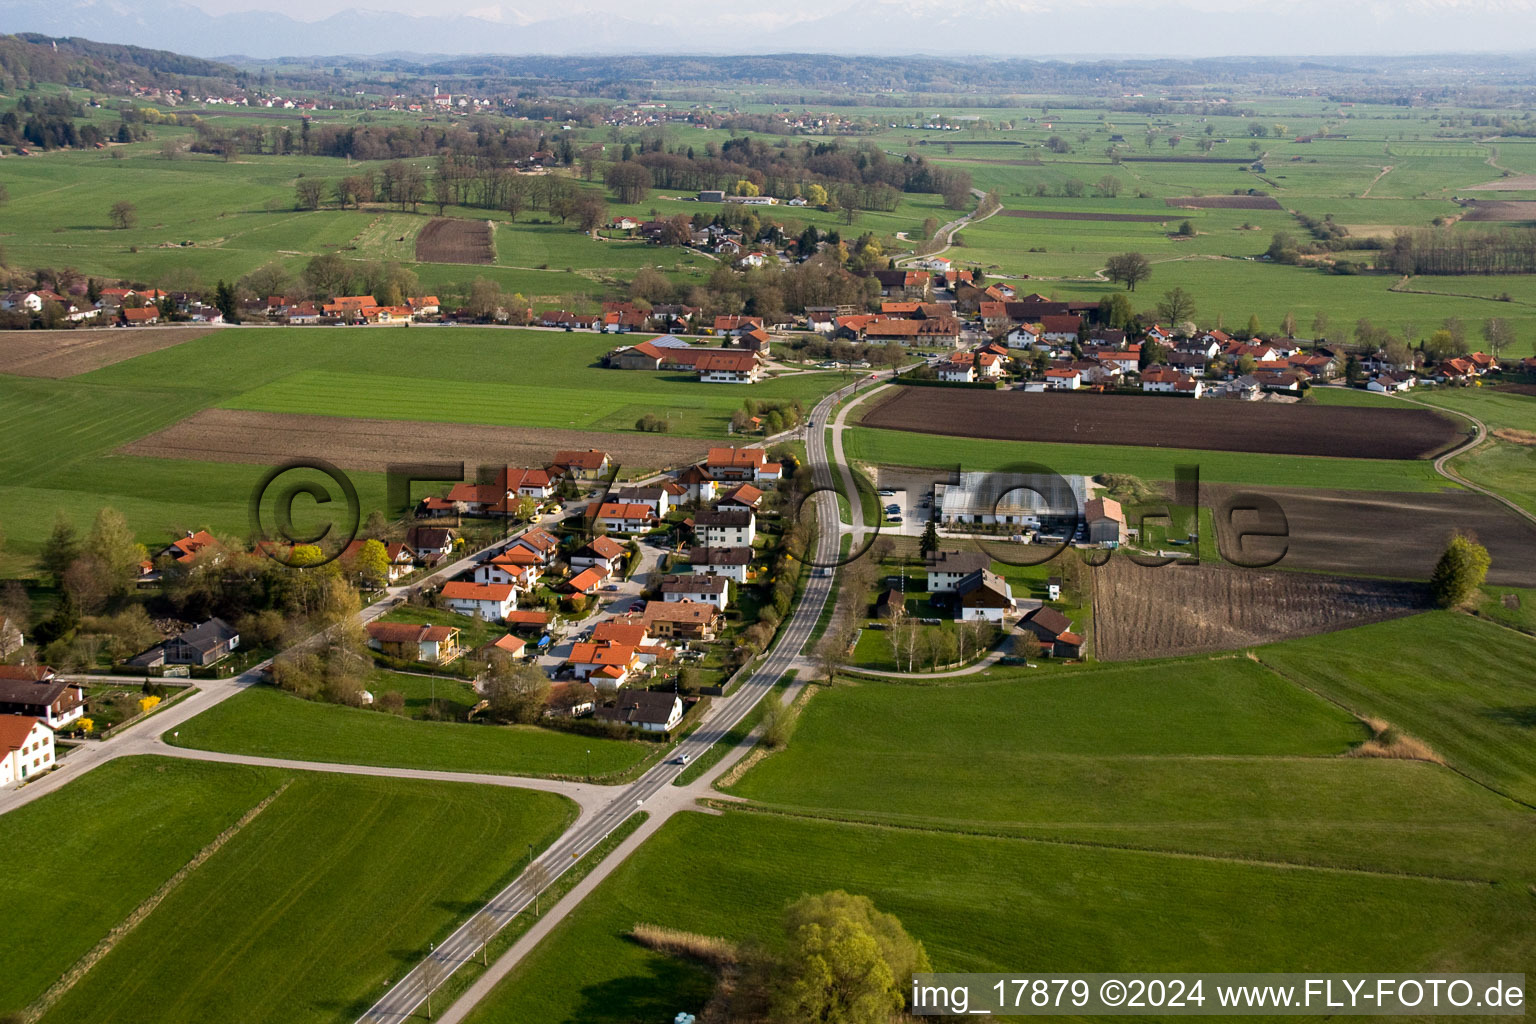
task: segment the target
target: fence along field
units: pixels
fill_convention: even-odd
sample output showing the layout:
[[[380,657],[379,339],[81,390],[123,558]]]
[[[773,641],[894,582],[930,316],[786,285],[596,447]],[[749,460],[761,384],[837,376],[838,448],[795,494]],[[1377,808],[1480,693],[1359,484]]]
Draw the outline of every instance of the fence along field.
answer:
[[[434,218],[421,231],[416,240],[415,249],[416,259],[421,262],[434,263],[490,264],[495,262],[495,253],[492,241],[492,226],[490,221],[459,218]]]
[[[1427,410],[1194,400],[1170,396],[1036,394],[977,391],[931,387],[899,387],[892,396],[865,413],[861,426],[917,432],[1015,441],[1167,447],[1271,454],[1389,459],[1426,459],[1452,447],[1462,436],[1455,422]]]

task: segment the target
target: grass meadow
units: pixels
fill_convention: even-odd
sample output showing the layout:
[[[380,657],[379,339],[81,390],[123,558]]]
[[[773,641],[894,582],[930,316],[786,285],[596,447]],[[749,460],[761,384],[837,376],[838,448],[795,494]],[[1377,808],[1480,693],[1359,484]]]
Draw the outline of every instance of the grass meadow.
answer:
[[[936,971],[1368,970],[1389,962],[1396,969],[1524,969],[1534,955],[1528,895],[1488,886],[1387,874],[1369,874],[921,830],[855,825],[728,809],[722,816],[683,815],[674,819],[611,876],[508,976],[468,1018],[476,1024],[509,1024],[527,1021],[611,1024],[668,1019],[681,1009],[698,1012],[713,984],[703,968],[647,950],[625,936],[636,923],[651,923],[739,941],[769,939],[783,908],[803,894],[839,889],[868,896],[924,944]]]
[[[581,777],[589,771],[596,778],[623,773],[662,749],[659,744],[603,739],[529,726],[497,726],[448,721],[436,722],[413,721],[380,712],[303,700],[271,687],[253,687],[180,726],[175,745],[231,753],[324,762],[369,764],[387,767],[538,776]]]
[[[25,948],[14,950],[0,991],[7,1010],[28,1004],[141,902],[262,799],[275,795],[270,804],[187,875],[44,1015],[44,1021],[200,1021],[325,1021],[354,1016],[472,905],[484,900],[522,866],[527,845],[547,846],[573,818],[575,808],[557,796],[527,791],[182,762],[163,757],[117,761],[0,820],[13,861],[1,888],[14,904],[62,906],[63,912],[46,916],[47,938],[32,932]]]

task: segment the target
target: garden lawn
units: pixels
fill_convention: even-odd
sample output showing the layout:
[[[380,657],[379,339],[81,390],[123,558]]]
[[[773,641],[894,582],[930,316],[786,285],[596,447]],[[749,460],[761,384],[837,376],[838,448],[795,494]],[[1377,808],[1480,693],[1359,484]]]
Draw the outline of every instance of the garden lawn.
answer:
[[[198,868],[52,1008],[43,1021],[166,1024],[208,1021],[298,1024],[356,1018],[382,991],[464,915],[508,882],[526,862],[527,847],[547,847],[574,817],[574,805],[552,794],[503,788],[299,772],[281,795]],[[55,860],[61,887],[78,884],[78,864]]]
[[[1362,715],[1381,718],[1428,744],[1452,766],[1492,788],[1530,804],[1536,803],[1536,745],[1531,740],[1536,720],[1536,639],[1487,622],[1451,612],[1437,612],[1261,648],[1257,655],[1267,666]]]
[[[303,700],[271,687],[253,687],[180,726],[175,745],[258,756],[391,767],[519,775],[580,777],[588,773],[586,752],[590,750],[590,773],[597,778],[622,773],[663,749],[660,744],[594,738],[532,726],[499,726],[453,722],[416,722],[380,712]]]
[[[850,460],[882,465],[925,466],[973,471],[998,470],[1028,461],[1064,474],[1125,473],[1150,481],[1172,481],[1176,465],[1197,465],[1205,482],[1412,492],[1444,490],[1450,483],[1436,474],[1430,461],[1410,460],[1345,459],[1308,456],[1260,455],[1236,452],[1107,445],[1077,445],[966,438],[857,427],[844,432],[845,451]]]
[[[473,1024],[618,1024],[669,1019],[680,1010],[700,1011],[713,981],[703,968],[647,950],[624,936],[637,923],[652,923],[735,940],[773,941],[783,907],[804,894],[836,889],[867,895],[924,944],[936,971],[981,971],[1371,970],[1390,962],[1395,970],[1527,970],[1536,951],[1529,896],[1523,890],[1401,877],[1368,875],[1023,841],[818,822],[729,810],[723,816],[679,815],[635,853],[518,966],[469,1017]]]

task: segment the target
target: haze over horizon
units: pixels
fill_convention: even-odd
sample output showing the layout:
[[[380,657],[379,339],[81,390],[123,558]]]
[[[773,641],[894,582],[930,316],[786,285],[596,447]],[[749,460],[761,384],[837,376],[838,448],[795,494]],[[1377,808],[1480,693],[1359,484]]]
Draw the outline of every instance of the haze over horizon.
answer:
[[[856,55],[1013,56],[1038,59],[1077,59],[1094,57],[1333,56],[1514,52],[1536,49],[1536,0],[1410,0],[1339,5],[1322,0],[981,0],[958,6],[938,0],[844,0],[830,4],[800,0],[736,11],[699,0],[583,0],[548,8],[529,0],[508,3],[480,0],[451,15],[425,15],[415,0],[10,0],[0,14],[0,30],[77,36],[172,50],[205,57],[232,55],[260,57],[393,53],[559,55],[816,52]]]

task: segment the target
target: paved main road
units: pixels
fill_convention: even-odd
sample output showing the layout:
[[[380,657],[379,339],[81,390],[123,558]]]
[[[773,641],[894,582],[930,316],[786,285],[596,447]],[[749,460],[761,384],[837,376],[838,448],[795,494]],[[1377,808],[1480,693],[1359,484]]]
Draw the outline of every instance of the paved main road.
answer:
[[[783,626],[766,660],[728,697],[716,698],[700,727],[678,744],[669,760],[650,769],[635,782],[614,793],[606,805],[585,815],[537,859],[551,883],[633,814],[644,809],[649,819],[591,870],[569,895],[545,911],[538,923],[491,966],[452,1006],[436,1018],[444,1024],[460,1021],[561,920],[638,846],[678,811],[692,807],[699,796],[710,794],[710,785],[735,759],[728,757],[686,786],[673,785],[684,769],[678,758],[696,759],[733,729],[791,668],[805,670],[811,666],[800,656],[830,595],[833,577],[812,574],[795,609]],[[434,988],[460,964],[478,955],[485,932],[484,917],[498,930],[535,902],[526,871],[441,943],[361,1017],[362,1024],[381,1024],[406,1018],[425,1002],[430,985]],[[806,426],[808,458],[818,485],[835,487],[825,440],[830,413],[839,400],[877,381],[878,374],[862,379],[824,398],[813,410]],[[831,493],[816,494],[817,525],[816,550],[822,561],[837,557],[841,531],[837,505]],[[854,536],[862,532],[860,509],[850,472],[843,468],[841,484],[849,495]],[[733,752],[739,758],[745,746]]]

